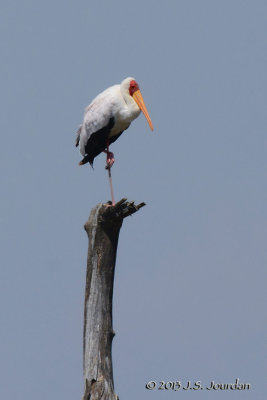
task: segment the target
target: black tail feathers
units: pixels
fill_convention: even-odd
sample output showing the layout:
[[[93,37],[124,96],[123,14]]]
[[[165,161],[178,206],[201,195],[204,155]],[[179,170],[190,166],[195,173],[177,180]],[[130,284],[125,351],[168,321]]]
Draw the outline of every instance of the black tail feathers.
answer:
[[[93,168],[93,162],[95,160],[87,155],[79,162],[79,164],[80,166],[85,164],[89,162],[92,168]]]

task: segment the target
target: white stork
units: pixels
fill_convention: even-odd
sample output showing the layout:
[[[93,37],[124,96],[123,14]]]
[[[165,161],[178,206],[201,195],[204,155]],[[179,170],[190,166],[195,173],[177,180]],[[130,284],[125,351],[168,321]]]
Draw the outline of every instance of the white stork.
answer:
[[[102,152],[107,153],[107,163],[106,167],[109,171],[114,162],[114,155],[109,150],[109,145],[117,140],[124,130],[128,128],[133,120],[137,118],[142,110],[147,120],[152,131],[153,131],[153,126],[138,85],[134,78],[128,77],[119,84],[110,87],[101,93],[86,107],[83,122],[77,131],[76,144],[76,148],[80,143],[80,152],[84,158],[80,161],[79,166],[89,162],[93,167],[94,158]]]

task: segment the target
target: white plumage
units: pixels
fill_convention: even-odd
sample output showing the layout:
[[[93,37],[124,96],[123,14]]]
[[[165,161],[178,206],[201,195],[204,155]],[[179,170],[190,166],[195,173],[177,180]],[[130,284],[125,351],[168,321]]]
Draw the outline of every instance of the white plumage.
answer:
[[[123,80],[121,84],[110,87],[101,93],[86,107],[83,122],[77,132],[76,145],[80,144],[80,151],[84,159],[80,162],[80,166],[88,162],[92,165],[95,157],[103,151],[120,136],[121,133],[128,128],[133,120],[138,117],[142,109],[150,125],[151,129],[153,129],[152,123],[150,119],[142,98],[138,85],[134,78],[129,77]]]

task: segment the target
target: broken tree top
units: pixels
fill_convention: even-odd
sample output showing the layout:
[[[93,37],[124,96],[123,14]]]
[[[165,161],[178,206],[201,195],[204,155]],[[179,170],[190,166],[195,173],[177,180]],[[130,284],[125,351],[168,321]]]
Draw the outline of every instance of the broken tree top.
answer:
[[[108,206],[105,212],[104,211],[103,217],[110,218],[122,219],[126,217],[135,213],[136,212],[146,204],[143,202],[135,206],[134,201],[132,201],[128,202],[126,198],[124,198],[119,201],[113,206],[111,204],[113,203],[109,202],[104,205]]]

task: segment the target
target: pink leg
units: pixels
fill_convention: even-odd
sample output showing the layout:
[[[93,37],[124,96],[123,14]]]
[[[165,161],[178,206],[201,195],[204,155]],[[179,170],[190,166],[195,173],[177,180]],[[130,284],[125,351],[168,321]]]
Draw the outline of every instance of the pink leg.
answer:
[[[106,167],[104,168],[109,169],[110,169],[114,163],[115,161],[114,155],[113,153],[109,151],[109,142],[107,139],[107,150],[105,150],[103,151],[107,154],[106,163]]]
[[[112,201],[112,206],[116,205],[115,204],[115,201],[112,182],[111,172],[110,168],[108,168],[108,172],[109,180],[111,195]]]
[[[109,142],[107,139],[107,150],[105,150],[103,151],[107,154],[106,165],[105,169],[109,170],[108,171],[109,181],[111,194],[112,202],[112,206],[116,205],[115,204],[115,201],[113,189],[111,173],[111,168],[115,161],[113,153],[109,151]]]

